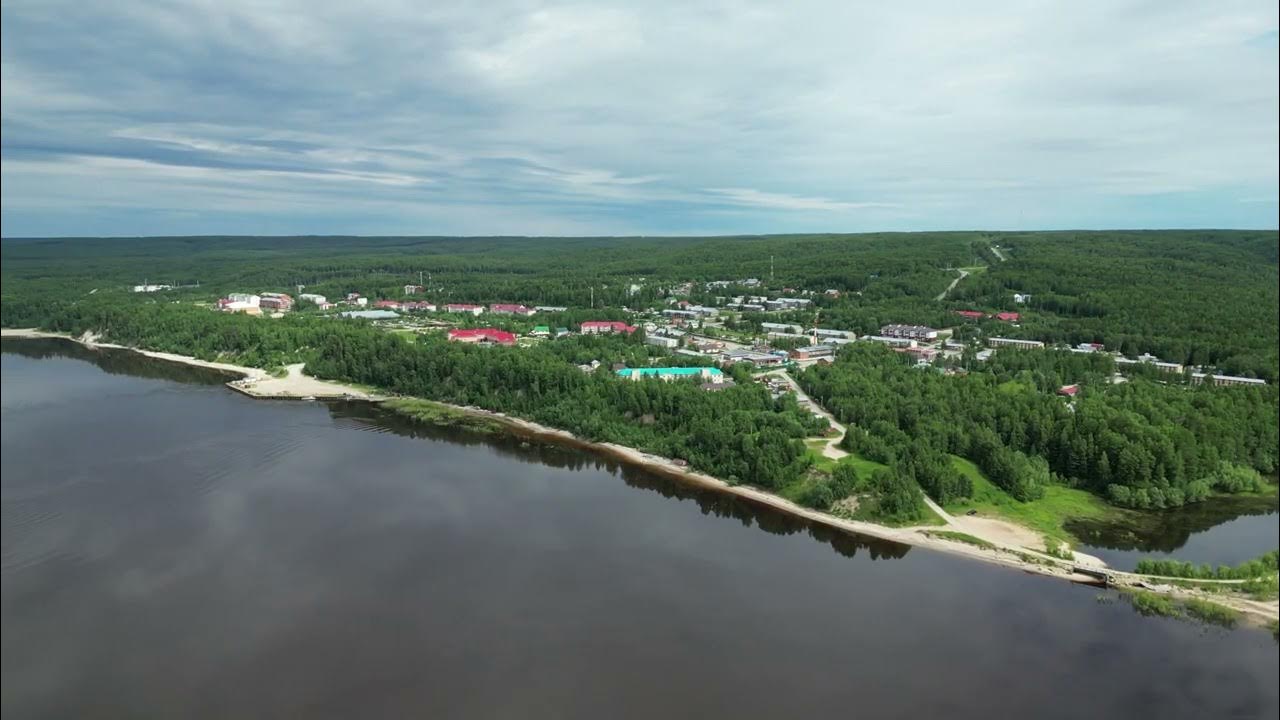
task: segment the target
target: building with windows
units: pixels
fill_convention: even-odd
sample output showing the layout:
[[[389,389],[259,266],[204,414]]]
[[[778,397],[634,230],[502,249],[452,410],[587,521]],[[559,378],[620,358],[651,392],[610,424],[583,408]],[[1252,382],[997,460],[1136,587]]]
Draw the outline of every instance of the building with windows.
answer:
[[[1021,340],[1015,337],[987,337],[987,345],[993,347],[1019,347],[1025,350],[1037,350],[1044,347],[1044,343],[1037,340]]]
[[[939,331],[928,326],[896,324],[888,324],[881,327],[881,336],[919,340],[934,340],[938,337]]]

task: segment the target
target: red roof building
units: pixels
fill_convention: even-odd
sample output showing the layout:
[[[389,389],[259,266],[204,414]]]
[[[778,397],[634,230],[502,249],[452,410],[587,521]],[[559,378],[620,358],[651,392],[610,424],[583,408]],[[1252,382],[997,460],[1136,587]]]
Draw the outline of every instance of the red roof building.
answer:
[[[995,315],[998,320],[1010,322],[1018,322],[1020,318],[1020,314],[1016,312],[1002,312]]]
[[[381,300],[374,303],[375,307],[390,309],[401,309],[403,305],[401,302],[390,300]]]
[[[497,314],[510,314],[527,316],[531,316],[535,314],[535,310],[521,304],[510,304],[496,303],[489,306],[490,312]]]
[[[448,333],[448,341],[472,343],[490,343],[502,345],[516,345],[516,336],[512,333],[492,328],[479,328],[477,329],[451,329]]]
[[[1078,393],[1080,389],[1078,384],[1062,386],[1057,392],[1060,395],[1067,397],[1075,397]]]
[[[970,319],[982,319],[986,315],[983,313],[978,311],[966,310],[957,310],[954,314]]]
[[[637,328],[626,323],[615,321],[587,321],[580,324],[581,333],[588,334],[604,334],[619,333],[630,334],[634,332]]]

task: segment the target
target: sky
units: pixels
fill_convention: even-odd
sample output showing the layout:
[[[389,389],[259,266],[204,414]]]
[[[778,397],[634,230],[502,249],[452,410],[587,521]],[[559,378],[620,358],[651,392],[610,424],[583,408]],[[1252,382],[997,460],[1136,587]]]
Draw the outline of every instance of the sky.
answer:
[[[0,232],[3,236],[267,234],[454,235],[647,235],[962,229],[1158,228],[1177,227],[1276,228],[1280,123],[1276,1],[1184,0],[769,2],[680,0],[613,3],[227,0],[83,1],[6,0],[0,8]]]

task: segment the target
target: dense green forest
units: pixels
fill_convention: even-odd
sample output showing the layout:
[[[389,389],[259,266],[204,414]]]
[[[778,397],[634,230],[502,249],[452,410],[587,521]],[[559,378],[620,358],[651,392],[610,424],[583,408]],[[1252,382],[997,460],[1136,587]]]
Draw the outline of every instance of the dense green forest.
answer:
[[[908,520],[922,516],[921,489],[942,502],[971,495],[973,482],[957,470],[951,456],[967,457],[1012,497],[1033,501],[1050,482],[1086,488],[1122,506],[1142,508],[1175,507],[1216,493],[1249,490],[1277,467],[1280,285],[1275,231],[1120,232],[871,234],[694,238],[269,238],[243,237],[5,240],[0,244],[0,324],[75,332],[92,330],[120,343],[268,367],[304,360],[316,376],[377,385],[394,392],[508,412],[597,439],[622,443],[678,458],[728,479],[780,490],[806,504],[824,508],[845,495],[871,493],[880,516]],[[843,465],[817,475],[800,439],[816,430],[814,419],[787,399],[774,400],[738,369],[739,387],[712,394],[691,383],[628,383],[610,376],[608,364],[701,363],[703,359],[673,356],[631,339],[575,337],[521,349],[458,347],[430,334],[409,340],[369,325],[301,312],[276,320],[219,314],[199,305],[228,292],[298,291],[397,299],[421,277],[431,301],[510,302],[568,306],[564,313],[538,315],[537,323],[572,327],[586,319],[625,319],[630,309],[661,308],[676,294],[702,304],[738,294],[785,295],[812,293],[813,310],[744,316],[746,328],[767,320],[874,333],[891,321],[954,328],[957,339],[1002,335],[1062,343],[1101,342],[1113,349],[1269,380],[1268,388],[1195,387],[1148,370],[1129,371],[1130,382],[1113,386],[1114,360],[1106,354],[1005,350],[981,364],[968,349],[955,376],[912,368],[903,357],[879,347],[846,347],[834,364],[797,373],[804,387],[851,428],[846,446],[889,469],[861,476]],[[961,309],[1021,312],[1018,323],[959,318]],[[1070,405],[1053,392],[1065,383],[1081,383],[1081,394]],[[143,281],[179,286],[149,295],[128,291]],[[532,320],[485,317],[485,321],[523,332]],[[594,359],[606,364],[603,371],[584,373],[575,366]],[[963,267],[968,275],[944,293]],[[709,290],[709,280],[735,281]]]
[[[857,345],[846,348],[833,365],[812,367],[798,376],[806,391],[852,428],[845,441],[848,449],[912,475],[940,503],[972,492],[947,459],[949,453],[972,459],[993,482],[1021,501],[1037,499],[1048,482],[1060,482],[1092,490],[1123,506],[1142,508],[1174,507],[1203,499],[1214,491],[1231,492],[1260,489],[1258,473],[1275,473],[1278,461],[1277,388],[1169,385],[1140,378],[1121,384],[1086,384],[1070,405],[1051,392],[1064,380],[1107,371],[1106,358],[1062,352],[1006,351],[992,372],[975,372],[953,377],[913,367],[906,358],[879,345]]]

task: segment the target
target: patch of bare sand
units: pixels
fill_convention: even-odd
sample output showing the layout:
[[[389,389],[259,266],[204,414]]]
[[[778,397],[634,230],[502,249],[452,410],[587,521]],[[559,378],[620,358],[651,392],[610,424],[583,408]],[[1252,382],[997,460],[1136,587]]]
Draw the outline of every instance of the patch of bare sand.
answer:
[[[976,516],[961,515],[952,517],[952,527],[960,531],[999,545],[1010,547],[1023,547],[1040,551],[1044,550],[1046,544],[1041,534],[1028,528],[1009,522],[992,518]]]

